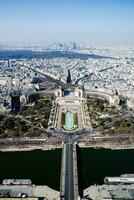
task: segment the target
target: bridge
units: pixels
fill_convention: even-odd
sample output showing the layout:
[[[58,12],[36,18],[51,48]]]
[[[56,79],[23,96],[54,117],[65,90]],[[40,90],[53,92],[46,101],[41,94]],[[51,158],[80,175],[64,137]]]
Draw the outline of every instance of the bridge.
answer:
[[[78,200],[79,198],[78,183],[78,179],[77,162],[77,158],[76,145],[73,141],[69,135],[63,145],[62,156],[61,172],[60,189],[60,196],[61,200]]]

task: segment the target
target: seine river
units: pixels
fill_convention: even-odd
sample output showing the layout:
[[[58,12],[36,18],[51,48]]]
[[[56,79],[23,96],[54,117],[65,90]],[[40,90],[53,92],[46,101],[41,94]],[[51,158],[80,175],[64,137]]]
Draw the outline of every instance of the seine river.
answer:
[[[32,182],[36,184],[47,185],[54,189],[59,190],[60,177],[61,157],[61,150],[57,149],[58,150],[46,151],[38,150],[26,152],[3,152],[5,153],[0,152],[0,180],[7,178],[27,178],[32,179]],[[134,173],[134,150],[117,150],[111,151],[113,150],[97,149],[89,149],[85,148],[78,150],[79,176],[79,182],[81,189],[86,188],[92,184],[102,184],[105,176],[117,176],[123,173]]]

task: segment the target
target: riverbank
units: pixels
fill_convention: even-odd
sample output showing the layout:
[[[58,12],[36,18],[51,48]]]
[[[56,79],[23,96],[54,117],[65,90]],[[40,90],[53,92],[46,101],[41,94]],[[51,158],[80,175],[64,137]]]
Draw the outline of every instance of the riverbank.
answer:
[[[26,147],[22,148],[24,147],[16,147],[14,146],[15,147],[0,148],[0,152],[16,152],[27,151],[42,150],[48,151],[57,149],[61,149],[62,147],[62,145],[47,145],[42,147],[40,146],[36,146]]]
[[[3,148],[0,148],[0,152],[18,152],[39,150],[44,150],[48,151],[58,149],[62,149],[62,144],[58,145],[50,145],[38,146],[22,147],[15,146],[11,147],[8,146]],[[106,149],[117,150],[134,149],[134,144],[124,145],[108,143],[102,144],[87,144],[83,142],[81,142],[77,145],[81,148],[85,148],[102,149]]]
[[[52,189],[49,187],[45,185],[33,185],[29,186],[25,185],[0,185],[0,190],[6,191],[11,195],[10,198],[13,199],[17,197],[21,194],[20,191],[25,191],[25,193],[26,193],[28,197],[27,198],[32,198],[39,199],[37,198],[41,197],[48,200],[58,200],[60,197],[60,192]],[[4,199],[6,199],[5,197]]]
[[[82,148],[87,148],[102,149],[107,149],[116,150],[120,150],[123,149],[121,150],[130,149],[134,149],[134,144],[128,144],[126,145],[110,143],[100,144],[102,143],[96,144],[86,144],[82,142],[80,144],[79,142],[79,147]]]

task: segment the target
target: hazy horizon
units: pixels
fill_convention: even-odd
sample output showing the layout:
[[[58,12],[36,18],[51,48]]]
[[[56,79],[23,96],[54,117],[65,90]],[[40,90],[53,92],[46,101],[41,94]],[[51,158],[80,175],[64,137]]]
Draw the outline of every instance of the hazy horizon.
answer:
[[[34,44],[38,45],[43,44],[47,44],[51,43],[55,41],[64,42],[74,41],[78,42],[82,44],[114,44],[118,43],[129,44],[134,43],[134,25],[133,27],[134,17],[133,11],[134,9],[134,1],[132,0],[123,1],[119,0],[76,0],[71,1],[71,0],[66,1],[58,0],[11,0],[1,0],[0,3],[0,44]]]

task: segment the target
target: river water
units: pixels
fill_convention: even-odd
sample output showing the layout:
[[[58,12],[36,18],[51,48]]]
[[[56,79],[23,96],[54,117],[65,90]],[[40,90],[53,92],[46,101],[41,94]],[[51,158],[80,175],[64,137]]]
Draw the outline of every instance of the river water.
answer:
[[[32,179],[32,182],[36,184],[47,185],[54,189],[59,190],[60,180],[61,155],[61,150],[57,149],[52,151],[46,151],[38,150],[26,152],[3,152],[5,153],[0,152],[0,180],[7,178],[27,178]],[[87,188],[92,184],[102,184],[105,176],[118,176],[124,173],[134,173],[134,150],[117,150],[95,149],[84,148],[82,149],[78,149],[78,154],[79,178],[79,182],[81,189]]]

